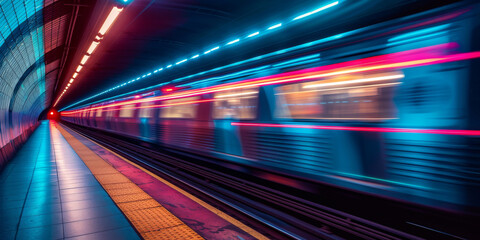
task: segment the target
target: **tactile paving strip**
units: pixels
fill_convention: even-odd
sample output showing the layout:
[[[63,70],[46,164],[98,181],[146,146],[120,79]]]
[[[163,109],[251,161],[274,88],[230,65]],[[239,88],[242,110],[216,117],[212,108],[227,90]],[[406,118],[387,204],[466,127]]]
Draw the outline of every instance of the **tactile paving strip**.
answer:
[[[194,235],[192,235],[188,236],[188,235],[184,233],[185,229],[189,227],[185,225],[180,225],[173,227],[169,228],[158,231],[146,233],[146,239],[155,239],[162,240],[167,239],[171,240],[190,239],[196,239]],[[176,234],[178,233],[182,233],[184,234]],[[186,236],[188,238],[182,238]]]
[[[95,177],[126,216],[143,238],[148,240],[153,239],[204,239],[189,227],[136,185],[73,136],[60,126],[56,125],[58,129],[64,137],[88,167]]]

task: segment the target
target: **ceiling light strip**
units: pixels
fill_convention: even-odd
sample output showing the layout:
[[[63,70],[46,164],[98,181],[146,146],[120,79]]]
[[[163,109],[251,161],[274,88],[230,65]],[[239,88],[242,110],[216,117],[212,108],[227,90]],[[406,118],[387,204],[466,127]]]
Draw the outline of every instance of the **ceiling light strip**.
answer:
[[[74,81],[74,80],[87,62],[90,57],[98,46],[106,33],[111,27],[120,14],[123,10],[123,8],[114,6],[110,12],[95,38],[90,45],[85,54],[82,58],[79,65],[77,66],[76,70],[62,92],[58,97],[55,102],[53,106],[54,107],[57,105]]]

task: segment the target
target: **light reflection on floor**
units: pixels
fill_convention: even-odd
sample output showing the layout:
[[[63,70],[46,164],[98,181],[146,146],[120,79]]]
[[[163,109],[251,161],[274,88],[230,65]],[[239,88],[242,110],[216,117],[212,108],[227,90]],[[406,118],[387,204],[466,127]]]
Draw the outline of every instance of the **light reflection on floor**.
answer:
[[[0,224],[0,239],[55,239],[79,236],[91,238],[114,239],[140,239],[123,215],[93,176],[89,170],[55,127],[55,121],[43,121],[25,144],[0,174],[0,217],[2,224]]]

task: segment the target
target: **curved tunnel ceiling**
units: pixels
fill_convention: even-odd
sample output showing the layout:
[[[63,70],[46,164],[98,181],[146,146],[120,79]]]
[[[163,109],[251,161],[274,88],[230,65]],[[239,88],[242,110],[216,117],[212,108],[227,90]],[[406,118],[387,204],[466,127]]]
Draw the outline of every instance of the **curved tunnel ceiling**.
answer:
[[[40,113],[50,106],[54,87],[57,81],[62,62],[66,60],[65,52],[68,32],[74,28],[70,23],[77,17],[73,15],[79,6],[75,5],[75,1],[51,0],[2,0],[0,4],[0,139],[0,148],[4,146],[19,136],[28,129],[36,124]]]

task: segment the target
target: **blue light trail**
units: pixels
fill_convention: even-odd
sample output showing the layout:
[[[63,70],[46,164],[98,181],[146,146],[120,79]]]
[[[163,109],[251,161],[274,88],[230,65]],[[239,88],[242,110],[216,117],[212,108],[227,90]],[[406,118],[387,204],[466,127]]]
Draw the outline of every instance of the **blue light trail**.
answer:
[[[314,10],[300,15],[292,19],[291,23],[278,23],[267,28],[266,29],[269,33],[271,29],[272,30],[277,29],[285,25],[292,24],[296,22],[296,20],[304,18],[315,14],[324,10],[338,5],[342,1],[336,1],[321,7]],[[70,108],[76,105],[98,96],[102,95],[120,87],[125,85],[120,84],[116,86],[90,97],[83,99],[64,108],[62,110]],[[243,36],[245,37],[234,39],[236,40],[228,41],[222,45],[231,45],[239,42],[243,39],[248,39],[261,34],[261,31],[257,31]],[[209,54],[219,49],[220,45],[209,50],[203,52],[203,55]],[[188,59],[185,59],[181,61],[176,63],[175,66],[180,64],[186,62]],[[189,58],[190,59],[195,59],[201,56],[197,54]],[[170,68],[175,65],[169,64],[165,68]],[[164,68],[161,68],[156,71],[158,72],[162,71]],[[145,74],[141,77],[144,78]],[[130,81],[126,83],[131,83]],[[139,80],[140,78],[135,79]],[[146,75],[149,76],[151,75]]]

